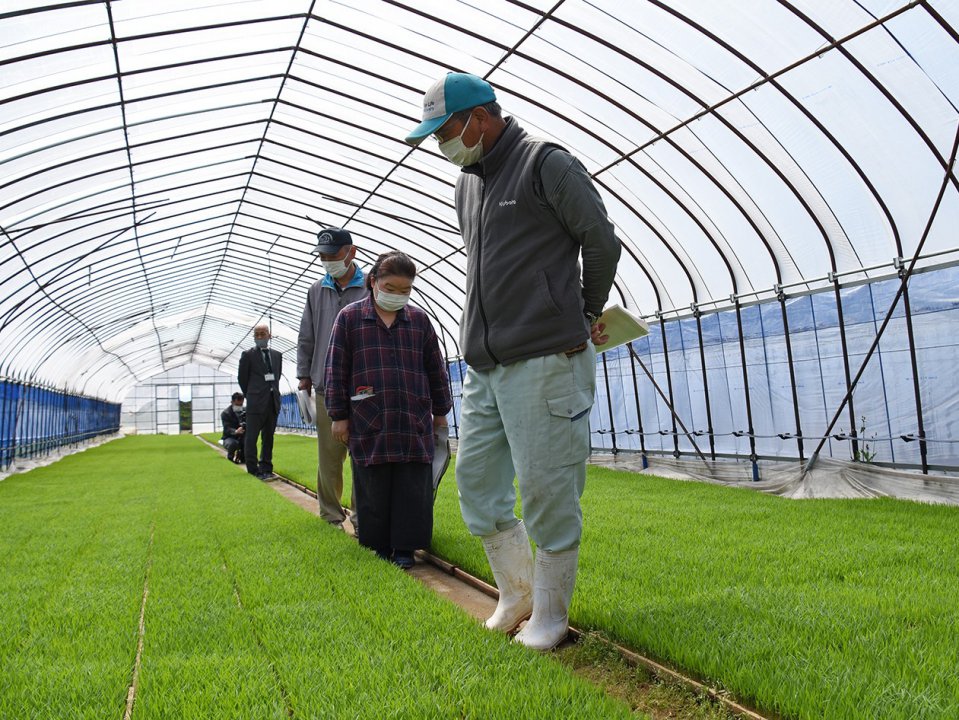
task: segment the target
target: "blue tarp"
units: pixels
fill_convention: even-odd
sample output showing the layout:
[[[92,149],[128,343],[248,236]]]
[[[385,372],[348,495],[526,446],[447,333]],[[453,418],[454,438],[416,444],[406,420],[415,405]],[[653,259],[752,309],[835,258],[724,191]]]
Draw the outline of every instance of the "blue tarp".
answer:
[[[16,457],[31,457],[45,454],[62,445],[79,443],[97,435],[119,431],[120,405],[103,401],[7,380],[0,380],[0,468],[7,468]]]

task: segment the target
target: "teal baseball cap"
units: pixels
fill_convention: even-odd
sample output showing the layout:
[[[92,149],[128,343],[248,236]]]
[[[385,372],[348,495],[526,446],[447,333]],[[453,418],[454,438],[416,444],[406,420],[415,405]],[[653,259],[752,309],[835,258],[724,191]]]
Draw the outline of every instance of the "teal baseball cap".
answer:
[[[451,72],[431,86],[424,94],[422,122],[404,139],[408,144],[417,145],[440,128],[454,113],[495,101],[496,97],[491,85],[480,77],[466,73],[455,73]]]

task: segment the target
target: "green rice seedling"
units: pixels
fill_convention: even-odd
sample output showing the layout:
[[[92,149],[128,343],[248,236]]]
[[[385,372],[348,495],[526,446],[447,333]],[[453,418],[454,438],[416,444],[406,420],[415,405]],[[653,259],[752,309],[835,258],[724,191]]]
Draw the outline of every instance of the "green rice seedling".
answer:
[[[918,699],[931,693],[945,709],[959,712],[958,682],[941,682],[957,659],[957,611],[949,599],[959,594],[956,535],[946,528],[956,526],[959,509],[888,500],[799,502],[696,483],[680,483],[592,469],[584,504],[585,525],[581,574],[572,611],[575,622],[609,631],[620,641],[676,663],[768,708],[792,717],[914,717]],[[929,652],[920,665],[911,657],[919,647]]]
[[[274,440],[274,468],[277,473],[294,481],[315,492],[317,488],[317,467],[318,461],[316,440],[315,436],[302,435],[293,433],[276,433]],[[341,501],[344,506],[349,507],[351,498],[351,484],[352,480],[351,465],[348,458],[343,467],[344,488]],[[220,433],[204,433],[199,436],[211,443],[217,444],[220,438]]]
[[[55,465],[8,478],[0,486],[0,717],[114,717],[122,714],[133,658],[149,527],[139,484],[120,477],[111,485],[105,482],[83,483],[90,473],[90,464],[72,455]]]
[[[680,667],[706,681],[787,717],[959,717],[959,609],[954,601],[959,595],[959,509],[886,499],[792,501],[743,490],[643,476],[591,467],[583,500],[584,530],[577,587],[571,610],[572,622],[581,628],[600,630],[619,642]],[[469,536],[460,518],[452,466],[440,488],[434,511],[433,552],[492,583],[492,579],[480,542]],[[288,454],[314,452],[311,439],[289,436]]]
[[[119,614],[96,608],[97,594],[77,591],[59,582],[53,567],[46,574],[48,587],[73,601],[80,614],[61,623],[46,610],[27,629],[56,648],[55,633],[84,619],[87,633],[119,657],[91,666],[86,652],[21,655],[5,662],[0,707],[14,717],[122,717],[136,653],[140,610],[145,592],[143,646],[132,717],[276,718],[289,717],[461,717],[572,716],[586,718],[630,717],[628,709],[547,659],[490,634],[454,606],[431,593],[412,578],[278,495],[269,487],[224,462],[194,439],[185,437],[138,437],[120,440],[84,454],[88,470],[72,479],[82,489],[85,503],[66,503],[65,511],[83,531],[71,547],[76,556],[62,565],[70,577],[117,585]],[[117,487],[136,510],[127,517],[111,502]],[[16,480],[26,495],[42,490],[29,473]],[[3,541],[22,544],[25,530],[21,527],[7,538]],[[20,577],[28,576],[29,558],[20,567]],[[48,534],[41,530],[35,537],[42,546]],[[70,534],[57,539],[67,547]]]

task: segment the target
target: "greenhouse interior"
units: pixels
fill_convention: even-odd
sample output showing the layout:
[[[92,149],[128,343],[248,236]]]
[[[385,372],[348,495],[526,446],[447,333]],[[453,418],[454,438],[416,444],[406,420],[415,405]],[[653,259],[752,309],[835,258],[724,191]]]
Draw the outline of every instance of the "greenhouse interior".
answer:
[[[219,0],[4,0],[0,19],[0,718],[959,718],[959,0]],[[427,420],[410,431],[429,455],[384,464],[433,475],[423,541],[396,540],[417,515],[398,499],[385,554],[374,544],[374,499],[384,492],[366,451],[405,444],[406,430],[387,431],[391,397]],[[422,366],[411,372],[427,394],[354,387],[365,345],[404,335],[423,339]],[[515,524],[481,531],[478,496],[497,473]],[[509,582],[495,539],[522,530],[526,585]],[[335,488],[324,473],[330,444],[340,450]],[[314,296],[341,302],[321,327]],[[631,332],[603,343],[603,333],[624,317]],[[571,552],[574,566],[557,587],[548,584]],[[543,394],[551,382],[568,383],[557,401]],[[492,415],[502,435],[480,440]],[[230,412],[249,433],[231,437]],[[339,383],[341,358],[355,373]],[[537,632],[560,632],[539,648]],[[561,525],[576,537],[552,542]]]

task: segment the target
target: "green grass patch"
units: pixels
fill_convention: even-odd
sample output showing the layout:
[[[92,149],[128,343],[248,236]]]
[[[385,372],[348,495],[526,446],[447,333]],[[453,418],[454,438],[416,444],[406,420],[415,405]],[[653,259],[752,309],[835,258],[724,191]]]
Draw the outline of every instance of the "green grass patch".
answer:
[[[190,436],[125,438],[0,482],[0,718],[122,718],[133,667],[144,578],[148,582],[143,653],[134,718],[391,718],[630,717],[629,709],[554,662],[495,635],[405,573],[360,547],[353,539],[292,504]]]
[[[616,641],[673,664],[766,709],[795,718],[959,718],[959,508],[887,499],[793,501],[747,490],[669,480],[591,466],[583,499],[584,531],[578,580],[571,610],[572,623],[583,629],[601,631]],[[460,517],[452,465],[440,488],[435,508],[433,552],[492,583],[480,542],[469,535]],[[285,435],[284,454],[311,453],[315,477],[315,447],[312,439]]]

